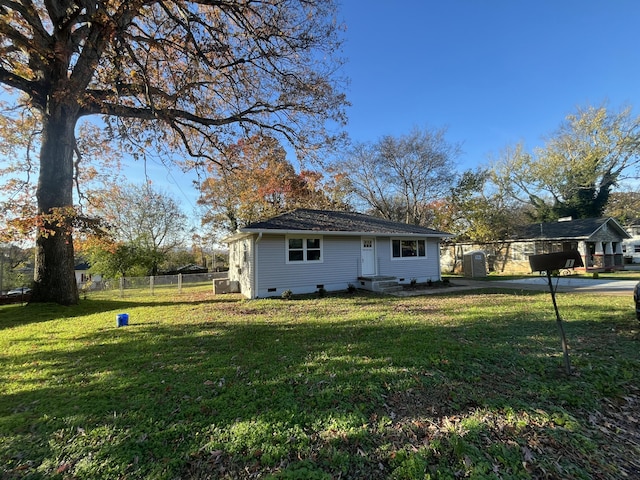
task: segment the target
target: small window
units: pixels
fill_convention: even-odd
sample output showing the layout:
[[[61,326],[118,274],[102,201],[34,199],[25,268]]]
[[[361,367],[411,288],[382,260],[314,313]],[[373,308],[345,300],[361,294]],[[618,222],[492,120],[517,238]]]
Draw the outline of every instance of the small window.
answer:
[[[312,237],[308,238],[302,237],[292,237],[287,239],[287,263],[322,262],[322,241],[320,237]]]
[[[392,257],[397,259],[400,258],[415,258],[426,257],[426,243],[425,239],[411,240],[392,239]]]
[[[640,253],[640,245],[634,245],[634,253]]]

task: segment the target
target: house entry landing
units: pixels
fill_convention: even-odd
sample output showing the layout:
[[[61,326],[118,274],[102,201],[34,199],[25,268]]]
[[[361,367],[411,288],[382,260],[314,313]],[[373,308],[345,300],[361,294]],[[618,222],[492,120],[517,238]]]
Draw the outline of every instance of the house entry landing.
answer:
[[[403,290],[403,287],[399,283],[397,277],[389,276],[381,276],[362,276],[358,278],[358,288],[365,290],[382,293],[391,293]]]

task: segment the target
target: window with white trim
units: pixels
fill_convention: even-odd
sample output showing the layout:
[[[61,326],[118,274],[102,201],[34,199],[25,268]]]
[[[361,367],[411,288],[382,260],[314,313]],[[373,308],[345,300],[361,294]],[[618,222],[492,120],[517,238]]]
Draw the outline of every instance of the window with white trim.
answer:
[[[322,262],[322,237],[287,237],[287,242],[286,263]]]
[[[423,239],[392,239],[392,259],[417,258],[422,258],[426,257],[426,241]]]

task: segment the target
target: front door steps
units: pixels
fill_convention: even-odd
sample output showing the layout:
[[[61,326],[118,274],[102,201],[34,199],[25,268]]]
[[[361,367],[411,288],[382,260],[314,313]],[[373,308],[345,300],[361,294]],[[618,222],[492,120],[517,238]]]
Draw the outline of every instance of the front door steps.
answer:
[[[379,293],[390,294],[403,290],[403,287],[399,283],[397,277],[389,276],[365,276],[358,278],[358,288]]]

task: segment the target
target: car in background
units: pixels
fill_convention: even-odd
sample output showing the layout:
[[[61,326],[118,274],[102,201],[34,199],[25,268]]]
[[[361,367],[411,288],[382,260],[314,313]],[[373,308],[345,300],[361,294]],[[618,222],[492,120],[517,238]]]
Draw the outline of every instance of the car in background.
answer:
[[[7,292],[6,296],[9,297],[13,297],[26,296],[31,294],[32,289],[27,287],[22,287],[14,289],[13,289]]]

